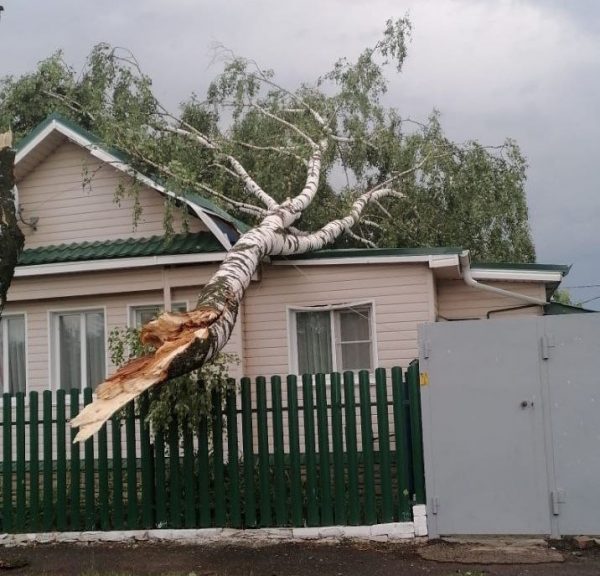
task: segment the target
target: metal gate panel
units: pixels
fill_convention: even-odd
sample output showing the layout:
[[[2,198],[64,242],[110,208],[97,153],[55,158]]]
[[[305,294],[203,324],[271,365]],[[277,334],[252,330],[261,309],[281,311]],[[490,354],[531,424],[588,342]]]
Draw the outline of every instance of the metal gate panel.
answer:
[[[600,315],[585,315],[543,318],[548,345],[548,357],[544,362],[549,391],[550,404],[548,412],[551,422],[555,477],[554,506],[560,533],[564,535],[589,534],[600,534]]]
[[[536,321],[510,320],[492,321],[472,321],[429,324],[420,326],[421,372],[428,374],[423,380],[422,401],[428,511],[430,534],[550,534],[550,521],[539,364],[540,352],[540,327]]]

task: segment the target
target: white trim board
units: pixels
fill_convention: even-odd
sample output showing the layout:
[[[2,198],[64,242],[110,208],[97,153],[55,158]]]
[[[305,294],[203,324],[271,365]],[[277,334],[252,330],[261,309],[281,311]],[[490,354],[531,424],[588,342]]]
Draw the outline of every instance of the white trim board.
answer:
[[[221,262],[225,256],[227,252],[215,252],[211,253],[153,256],[82,261],[22,266],[17,266],[14,274],[15,278],[71,273],[112,270],[183,264]]]

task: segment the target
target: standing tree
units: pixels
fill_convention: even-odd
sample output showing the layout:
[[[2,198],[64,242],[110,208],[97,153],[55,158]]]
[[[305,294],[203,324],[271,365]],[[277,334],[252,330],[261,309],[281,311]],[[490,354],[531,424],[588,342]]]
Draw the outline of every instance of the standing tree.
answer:
[[[236,242],[213,277],[200,292],[196,310],[183,314],[165,313],[142,329],[142,340],[156,349],[152,354],[130,361],[97,388],[97,398],[71,424],[81,427],[77,439],[82,441],[99,429],[112,413],[147,389],[195,369],[214,358],[229,339],[241,300],[260,262],[267,256],[299,254],[346,241],[371,246],[378,242],[396,245],[402,240],[421,245],[447,243],[446,238],[460,239],[460,230],[467,228],[485,249],[494,245],[498,255],[514,244],[518,260],[533,259],[523,191],[524,163],[512,142],[491,151],[473,143],[461,147],[445,139],[435,115],[425,124],[415,124],[380,103],[386,90],[385,65],[391,64],[400,72],[404,61],[410,25],[406,18],[388,22],[381,41],[361,53],[354,64],[342,59],[314,84],[289,91],[277,83],[272,72],[260,69],[254,62],[229,56],[223,73],[211,85],[205,102],[191,98],[178,118],[162,107],[152,94],[150,80],[142,74],[134,57],[101,44],[90,55],[86,72],[77,81],[58,55],[43,63],[37,73],[15,81],[7,78],[0,93],[0,125],[10,120],[24,134],[34,120],[18,106],[22,99],[34,101],[43,93],[45,106],[53,106],[100,134],[109,144],[128,151],[135,167],[162,180],[173,189],[190,188],[209,195],[229,209],[243,214],[255,225]],[[439,231],[448,215],[457,224],[449,235]],[[472,186],[466,202],[461,199],[462,186]],[[223,130],[221,118],[231,119],[229,129]],[[403,214],[410,215],[405,225],[398,226]],[[421,234],[428,236],[425,242],[413,241]]]
[[[24,237],[17,223],[15,200],[13,195],[14,183],[14,176],[13,172],[15,153],[11,147],[12,141],[12,133],[0,134],[0,316],[5,305],[7,292],[11,282],[18,259],[24,245]]]

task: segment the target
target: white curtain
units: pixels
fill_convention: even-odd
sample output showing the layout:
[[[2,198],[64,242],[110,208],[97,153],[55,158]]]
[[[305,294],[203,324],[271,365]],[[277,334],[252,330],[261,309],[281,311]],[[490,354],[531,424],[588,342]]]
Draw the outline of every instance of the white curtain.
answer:
[[[319,312],[296,312],[296,322],[298,357],[298,370],[300,374],[329,373],[333,371],[332,350],[332,340],[330,312],[325,311]]]
[[[26,352],[25,333],[25,320],[23,316],[6,317],[8,332],[8,367],[9,391],[13,393],[26,391],[26,360],[25,356]]]
[[[58,319],[59,325],[59,352],[60,374],[60,388],[68,391],[75,388],[80,389],[81,387],[81,313],[70,313],[68,314],[61,314]]]
[[[104,316],[102,312],[88,312],[85,314],[86,336],[86,357],[87,379],[86,386],[90,386],[94,388],[105,379],[105,348],[104,325]]]

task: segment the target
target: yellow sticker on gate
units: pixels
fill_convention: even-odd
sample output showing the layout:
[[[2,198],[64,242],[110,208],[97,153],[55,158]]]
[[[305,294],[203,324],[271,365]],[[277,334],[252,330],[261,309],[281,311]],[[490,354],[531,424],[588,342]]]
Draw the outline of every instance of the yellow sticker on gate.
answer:
[[[427,386],[429,383],[429,377],[427,372],[423,372],[421,373],[420,374],[420,386]]]

